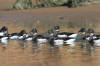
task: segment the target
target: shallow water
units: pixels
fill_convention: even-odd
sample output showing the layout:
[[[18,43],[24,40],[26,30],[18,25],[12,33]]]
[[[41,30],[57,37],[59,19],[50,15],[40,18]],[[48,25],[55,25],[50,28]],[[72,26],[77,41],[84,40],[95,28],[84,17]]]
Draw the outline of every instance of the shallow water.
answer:
[[[38,47],[36,47],[35,43],[34,46],[31,42],[27,42],[27,44],[25,45],[23,45],[23,42],[19,41],[18,42],[13,40],[14,41],[9,41],[8,46],[5,47],[5,49],[1,43],[0,46],[0,66],[100,66],[100,47],[95,47],[95,50],[91,52],[87,49],[82,49],[80,45],[81,44],[77,44],[77,46],[73,47],[66,46],[62,46],[58,48],[56,47],[55,49],[51,51],[49,45],[47,44],[42,45],[38,45]]]

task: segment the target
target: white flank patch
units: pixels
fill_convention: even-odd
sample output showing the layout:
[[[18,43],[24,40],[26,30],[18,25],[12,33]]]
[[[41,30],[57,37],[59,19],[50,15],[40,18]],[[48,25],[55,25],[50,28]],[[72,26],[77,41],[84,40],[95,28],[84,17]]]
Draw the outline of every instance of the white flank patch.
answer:
[[[95,33],[90,33],[90,36],[93,36],[94,34]]]
[[[7,45],[8,44],[8,40],[3,40],[0,42]]]
[[[13,40],[14,39],[18,39],[18,36],[13,36],[9,38]]]
[[[94,36],[93,35],[93,39],[96,39],[98,37]]]
[[[30,34],[25,34],[26,37],[30,36],[28,35]]]
[[[37,33],[32,34],[35,35],[37,35]]]
[[[68,36],[66,35],[57,35],[58,38],[66,38]]]
[[[27,41],[31,41],[32,39],[32,37],[26,39]]]
[[[23,36],[19,36],[18,39],[23,39]]]
[[[46,43],[47,41],[47,39],[37,39],[37,42],[40,44]]]
[[[7,40],[8,38],[9,37],[4,37],[0,40]]]
[[[90,38],[91,37],[87,37],[86,40],[89,40]]]
[[[85,32],[82,33],[83,35],[87,33]]]
[[[1,43],[6,44],[8,44],[8,37],[5,37],[1,38]]]
[[[51,36],[55,35],[53,34],[53,33],[49,35]]]
[[[90,40],[90,37],[87,37],[86,40]],[[94,39],[98,38],[94,36],[93,39]]]
[[[67,37],[76,38],[78,34],[73,34]]]
[[[64,41],[66,45],[67,44],[71,46],[75,46],[75,39],[71,39]]]
[[[4,36],[4,32],[0,32],[0,36]]]
[[[96,40],[94,40],[94,42],[96,46],[100,46],[100,39]]]
[[[64,44],[64,40],[59,40],[61,39],[57,40],[54,40],[54,44],[58,46],[59,46]]]

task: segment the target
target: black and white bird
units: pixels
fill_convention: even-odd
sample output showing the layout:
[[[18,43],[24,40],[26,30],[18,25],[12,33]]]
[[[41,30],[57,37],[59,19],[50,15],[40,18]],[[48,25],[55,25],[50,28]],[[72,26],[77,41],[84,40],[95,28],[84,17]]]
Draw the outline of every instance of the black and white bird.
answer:
[[[66,45],[73,46],[71,47],[76,46],[76,41],[75,43],[76,39],[74,38],[65,38],[64,41],[65,46]]]
[[[36,28],[35,28],[34,28],[29,32],[34,36],[38,34],[38,32]]]
[[[12,40],[17,40],[19,36],[19,33],[12,33],[10,34],[9,35],[9,39]]]
[[[38,35],[34,37],[33,40],[33,41],[37,41],[35,42],[39,44],[44,44],[48,42],[48,37],[46,37],[43,35]]]
[[[33,40],[33,36],[34,35],[30,34],[26,37],[25,36],[25,40],[28,41],[32,41]]]
[[[88,39],[90,50],[93,50],[94,48],[94,38],[95,40],[94,35],[94,30],[90,28],[88,30],[89,35],[89,39]]]
[[[58,33],[59,33],[60,29],[61,28],[57,25],[55,25],[54,28],[55,32]]]
[[[38,34],[37,30],[38,29],[34,28],[29,32],[30,33],[26,35],[25,40],[28,41],[33,41],[33,37],[34,39]]]
[[[30,35],[24,30],[21,30],[18,34],[18,40],[26,40],[24,39]]]
[[[85,34],[87,34],[87,30],[84,28],[82,28],[78,31],[81,37],[80,40],[81,38],[82,43],[81,47],[84,48],[86,48],[87,43],[86,45],[86,39],[87,35]]]
[[[9,38],[8,36],[3,36],[1,37],[0,38],[0,42],[3,46],[4,47],[8,46],[8,42]]]
[[[0,36],[7,36],[8,34],[8,28],[5,26],[3,26],[0,30]]]
[[[55,33],[58,38],[68,38],[66,37],[75,38],[78,36],[78,33],[74,33],[66,32],[60,32],[60,27],[58,26],[54,26]]]
[[[89,35],[87,38],[87,40],[91,39],[92,36],[92,40],[93,42],[92,43],[97,46],[100,46],[100,35],[96,35],[94,34],[94,30],[92,29],[88,29]]]
[[[26,40],[30,40],[34,42],[34,43],[43,44],[47,43],[48,41],[48,36],[38,34],[38,32],[36,28],[34,28],[30,31],[32,32],[31,36],[27,37]]]
[[[64,44],[72,46],[75,46],[75,41],[78,35],[79,34],[74,33],[62,32],[64,33],[59,33],[55,36],[57,37],[63,40],[64,40]]]
[[[57,33],[56,36],[60,38],[67,38],[67,37],[71,38],[75,38],[79,35],[76,33],[64,32],[59,32],[61,33]]]
[[[95,45],[100,47],[100,37],[98,37],[97,35],[93,38],[95,38],[94,41],[94,43]],[[100,36],[100,35],[99,34],[99,36]]]
[[[58,33],[55,34],[52,29],[51,32],[49,29],[50,39],[51,40],[50,43],[55,43],[53,44],[55,45],[60,46],[65,44],[66,45],[75,46],[75,42],[76,38],[74,35],[74,33],[70,33],[66,32]],[[76,33],[75,35],[77,36]],[[52,44],[51,44],[51,45],[52,45]]]
[[[9,39],[12,40],[23,40],[27,35],[26,31],[24,30],[22,30],[18,33],[13,33],[9,34]]]
[[[48,29],[49,37],[48,41],[51,47],[56,46],[60,46],[64,44],[64,40],[60,38],[57,37],[54,33],[53,29],[49,30]]]

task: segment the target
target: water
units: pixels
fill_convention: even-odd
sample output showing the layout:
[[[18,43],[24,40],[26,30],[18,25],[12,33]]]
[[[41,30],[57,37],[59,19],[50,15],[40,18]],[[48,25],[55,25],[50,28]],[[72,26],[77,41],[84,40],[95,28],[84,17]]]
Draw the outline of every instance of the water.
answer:
[[[78,45],[74,47],[66,46],[62,46],[58,48],[57,47],[53,50],[51,52],[49,45],[47,44],[42,45],[38,45],[38,48],[34,43],[34,46],[31,42],[27,42],[27,45],[26,43],[24,47],[23,42],[19,41],[18,42],[13,40],[14,41],[9,41],[8,46],[5,47],[5,49],[1,43],[0,46],[0,66],[100,66],[100,47],[95,47],[95,50],[94,51],[90,51],[87,49],[82,49],[80,45],[81,44],[76,44]]]

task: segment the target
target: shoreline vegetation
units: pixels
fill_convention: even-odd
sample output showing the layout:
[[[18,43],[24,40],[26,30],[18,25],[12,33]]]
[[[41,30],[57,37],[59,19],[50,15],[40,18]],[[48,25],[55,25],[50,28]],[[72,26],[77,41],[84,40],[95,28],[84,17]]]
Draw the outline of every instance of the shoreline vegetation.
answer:
[[[25,9],[29,9],[36,8],[40,8],[47,7],[45,8],[51,7],[64,6],[71,8],[74,8],[79,6],[83,6],[90,5],[99,4],[100,2],[100,0],[39,0],[38,2],[38,0],[35,2],[34,2],[31,0],[16,0],[16,1],[13,6],[13,9],[19,9],[17,10],[22,9],[20,10]]]

